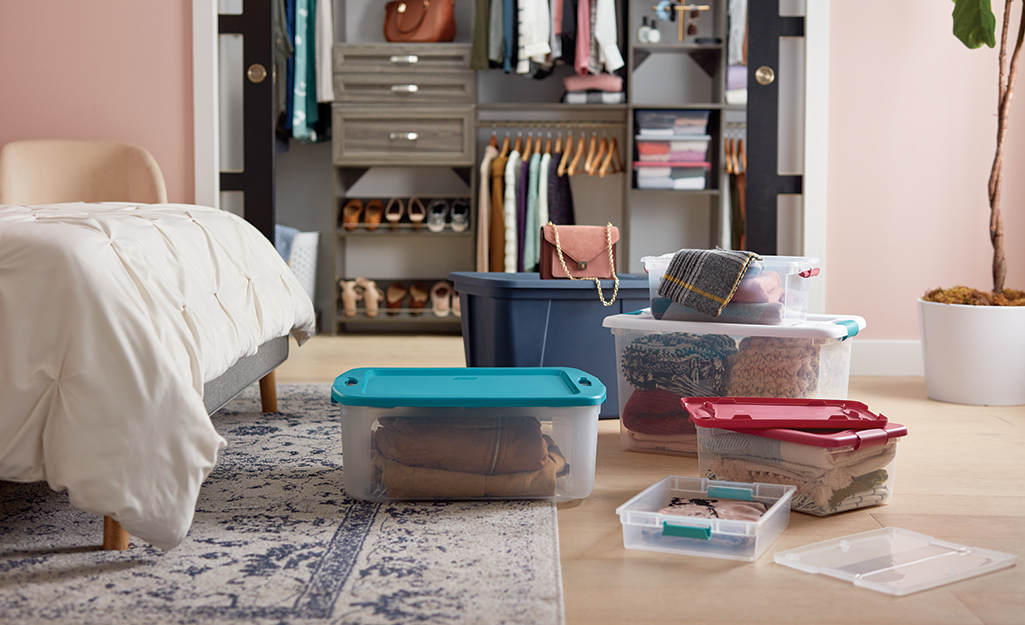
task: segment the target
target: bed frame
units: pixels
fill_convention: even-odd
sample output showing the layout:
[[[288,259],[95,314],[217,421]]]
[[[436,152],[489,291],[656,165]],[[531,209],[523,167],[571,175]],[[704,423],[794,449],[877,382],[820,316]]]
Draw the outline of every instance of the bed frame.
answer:
[[[259,380],[262,412],[277,412],[277,402],[275,369],[287,359],[289,346],[288,336],[282,336],[263,344],[254,355],[241,358],[223,374],[204,385],[204,403],[208,414],[212,415],[254,382]],[[130,535],[118,522],[104,515],[103,550],[126,550],[129,546]]]

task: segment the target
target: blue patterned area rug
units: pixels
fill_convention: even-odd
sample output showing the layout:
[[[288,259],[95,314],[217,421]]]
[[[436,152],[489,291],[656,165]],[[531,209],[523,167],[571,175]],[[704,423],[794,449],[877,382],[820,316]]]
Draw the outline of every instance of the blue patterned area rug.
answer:
[[[372,504],[348,498],[344,493],[338,407],[330,403],[328,385],[279,385],[279,413],[261,414],[256,389],[249,389],[212,418],[229,443],[203,488],[191,532],[180,546],[166,553],[135,539],[127,552],[99,551],[103,520],[71,507],[65,494],[52,492],[45,484],[0,483],[0,622],[91,624],[341,624],[561,624],[564,620],[555,504],[535,501]]]

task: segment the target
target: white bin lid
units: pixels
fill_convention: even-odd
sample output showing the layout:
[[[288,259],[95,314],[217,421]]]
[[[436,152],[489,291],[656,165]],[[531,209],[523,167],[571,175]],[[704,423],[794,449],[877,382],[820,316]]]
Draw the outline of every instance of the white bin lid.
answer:
[[[652,316],[648,308],[636,312],[613,315],[604,318],[603,326],[612,329],[614,335],[622,331],[632,331],[707,334],[724,334],[734,336],[766,336],[790,338],[829,338],[843,340],[854,336],[866,327],[865,319],[859,316],[809,314],[806,321],[793,325],[769,325],[659,320]]]
[[[834,539],[775,553],[774,562],[810,573],[819,573],[852,582],[854,585],[893,595],[904,595],[959,581],[1015,565],[1018,556],[975,547],[964,546],[893,526]]]

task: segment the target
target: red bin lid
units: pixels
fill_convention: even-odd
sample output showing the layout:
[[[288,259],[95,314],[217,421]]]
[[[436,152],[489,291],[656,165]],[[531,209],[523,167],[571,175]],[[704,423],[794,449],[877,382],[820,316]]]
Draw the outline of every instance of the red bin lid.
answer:
[[[790,428],[835,430],[842,429],[869,429],[884,427],[888,420],[886,416],[871,412],[864,403],[843,399],[810,399],[723,397],[686,397],[681,400],[684,408],[689,412],[691,421],[699,426],[729,429]]]

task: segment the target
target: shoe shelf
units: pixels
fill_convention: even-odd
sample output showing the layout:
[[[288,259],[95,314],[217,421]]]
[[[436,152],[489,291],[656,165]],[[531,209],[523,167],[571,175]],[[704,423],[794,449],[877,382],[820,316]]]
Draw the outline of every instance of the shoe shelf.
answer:
[[[458,305],[458,295],[454,291],[452,283],[443,278],[393,279],[371,279],[359,277],[352,279],[341,279],[338,283],[340,293],[336,308],[336,322],[339,329],[349,324],[390,325],[427,324],[455,328],[461,324]],[[376,297],[370,296],[376,288]]]

